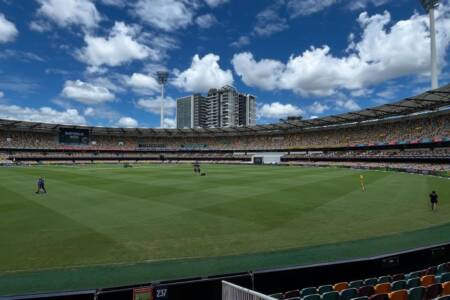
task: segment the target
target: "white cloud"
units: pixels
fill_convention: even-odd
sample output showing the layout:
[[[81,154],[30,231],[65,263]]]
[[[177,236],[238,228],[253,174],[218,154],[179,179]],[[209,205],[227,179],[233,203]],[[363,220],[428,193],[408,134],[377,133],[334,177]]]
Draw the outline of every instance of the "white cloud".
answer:
[[[268,7],[262,11],[257,14],[256,19],[256,24],[253,32],[260,36],[271,36],[271,35],[289,28],[286,18],[280,16],[279,10],[282,6],[282,2],[278,1]]]
[[[176,119],[168,118],[164,118],[164,128],[176,128]]]
[[[320,103],[321,102],[315,101],[313,104],[308,107],[308,111],[315,114],[321,114],[325,112],[327,110],[331,108],[328,105]]]
[[[369,6],[369,4],[376,6],[381,6],[392,0],[353,0],[355,1],[351,1],[347,6],[350,10],[354,10],[365,9]]]
[[[291,16],[292,17],[303,16],[313,14],[323,10],[334,4],[340,0],[323,0],[319,1],[315,0],[305,0],[299,1],[295,0],[291,0],[287,3],[287,7]]]
[[[192,23],[194,13],[193,2],[186,0],[138,0],[134,6],[134,10],[137,16],[138,16],[145,22],[154,27],[167,31],[173,31],[179,29],[185,28]]]
[[[339,109],[347,111],[356,111],[361,109],[361,107],[353,100],[349,99],[345,100],[339,99],[340,100],[336,100],[336,107]]]
[[[154,76],[147,75],[139,73],[133,73],[132,76],[126,78],[125,80],[127,85],[133,88],[137,93],[144,94],[153,94],[161,89],[157,81]]]
[[[40,5],[37,14],[46,18],[52,21],[61,27],[64,27],[74,25],[79,25],[85,28],[95,28],[102,19],[93,2],[88,0],[67,0],[63,1],[59,0],[37,0]],[[39,31],[43,28],[42,23],[38,23],[30,24],[31,28]]]
[[[273,90],[277,88],[279,84],[281,74],[282,74],[285,68],[284,64],[276,60],[264,59],[258,62],[255,61],[252,54],[248,52],[244,52],[233,56],[232,63],[235,71],[241,78],[246,85],[259,87],[266,90]]]
[[[14,41],[18,34],[18,31],[14,23],[8,21],[4,15],[0,13],[0,43],[4,43]]]
[[[94,116],[96,113],[94,108],[90,107],[89,107],[85,109],[83,114],[86,116]]]
[[[138,127],[138,123],[134,118],[128,117],[123,117],[119,119],[116,125],[116,126],[126,128],[134,128]]]
[[[251,40],[250,39],[248,36],[242,36],[236,41],[231,43],[230,45],[237,48],[243,47],[249,45]]]
[[[388,12],[370,16],[366,13],[361,13],[358,20],[363,32],[359,41],[351,41],[345,56],[339,57],[332,55],[330,47],[325,45],[319,48],[312,47],[299,55],[290,57],[286,63],[275,60],[265,59],[256,61],[251,53],[246,52],[235,55],[232,61],[235,71],[247,85],[256,87],[266,90],[291,90],[299,94],[325,96],[336,93],[340,88],[352,91],[359,90],[378,83],[408,75],[422,75],[428,73],[430,62],[430,53],[428,27],[428,16],[415,14],[406,20],[399,21],[389,26],[392,18]],[[444,64],[445,55],[450,42],[450,6],[448,0],[440,5],[437,20],[437,39],[440,46],[438,55],[441,68]]]
[[[230,0],[205,0],[206,4],[212,8],[216,7],[223,4],[227,3]]]
[[[48,22],[41,20],[32,20],[29,24],[30,29],[34,31],[40,32],[40,33],[49,31],[51,30],[51,26]]]
[[[190,68],[180,73],[179,71],[175,70],[174,72],[176,77],[172,84],[189,92],[205,92],[212,88],[218,88],[227,85],[233,84],[233,76],[231,70],[222,70],[219,64],[220,57],[210,53],[201,58],[198,54],[194,56]]]
[[[205,15],[201,15],[196,18],[196,23],[199,27],[204,29],[212,27],[213,25],[217,23],[217,20],[215,16],[211,14],[203,14]]]
[[[68,109],[64,111],[58,111],[53,109],[49,107],[43,107],[36,109],[35,108],[23,107],[15,105],[0,105],[0,119],[19,120],[37,122],[53,123],[62,124],[86,124],[85,118],[79,114],[79,112],[75,109]]]
[[[65,84],[61,94],[65,97],[80,102],[84,104],[88,104],[92,105],[99,104],[115,100],[115,95],[108,90],[107,88],[95,85],[78,80],[74,81],[68,80]]]
[[[77,57],[82,61],[92,66],[98,67],[103,65],[112,66],[118,66],[133,60],[141,60],[149,57],[155,59],[158,57],[158,52],[138,42],[137,39],[140,33],[140,29],[137,27],[129,26],[122,22],[116,22],[108,37],[97,37],[87,34],[84,39],[86,46],[77,52]]]
[[[3,98],[4,96],[4,94],[1,90],[0,92],[0,98]]]
[[[297,106],[290,104],[283,104],[279,102],[274,102],[269,104],[265,104],[259,107],[258,108],[257,114],[259,118],[277,119],[284,118],[291,116],[299,116],[304,114],[303,110]]]
[[[136,104],[138,108],[142,109],[155,114],[160,114],[161,97],[156,97],[158,98],[150,99],[139,99]],[[174,115],[175,113],[176,105],[176,101],[170,97],[166,97],[164,100],[164,114],[167,115]]]
[[[102,3],[106,5],[108,5],[120,7],[124,7],[126,4],[126,0],[101,0]]]

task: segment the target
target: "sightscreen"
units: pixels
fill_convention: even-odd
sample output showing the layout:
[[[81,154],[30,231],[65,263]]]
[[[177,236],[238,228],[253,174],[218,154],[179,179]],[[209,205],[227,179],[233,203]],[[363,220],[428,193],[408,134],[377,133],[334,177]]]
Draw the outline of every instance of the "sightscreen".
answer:
[[[89,130],[83,129],[79,129],[61,128],[59,134],[59,141],[61,144],[80,145],[88,145],[89,143]]]

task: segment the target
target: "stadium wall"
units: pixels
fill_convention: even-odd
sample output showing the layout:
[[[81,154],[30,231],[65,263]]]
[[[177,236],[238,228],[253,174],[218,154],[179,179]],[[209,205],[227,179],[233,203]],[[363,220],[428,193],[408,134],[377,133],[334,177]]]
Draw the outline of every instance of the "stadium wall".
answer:
[[[179,300],[200,299],[221,300],[221,281],[223,280],[266,294],[312,286],[342,281],[348,281],[390,274],[404,273],[427,268],[450,260],[450,242],[441,244],[367,258],[304,266],[300,266],[278,269],[252,271],[235,274],[228,274],[199,278],[190,278],[182,280],[156,282],[138,285],[86,291],[74,291],[62,293],[0,297],[0,300],[32,300],[36,299],[63,300],[104,300],[133,299],[135,290],[145,287],[151,288],[154,300]]]

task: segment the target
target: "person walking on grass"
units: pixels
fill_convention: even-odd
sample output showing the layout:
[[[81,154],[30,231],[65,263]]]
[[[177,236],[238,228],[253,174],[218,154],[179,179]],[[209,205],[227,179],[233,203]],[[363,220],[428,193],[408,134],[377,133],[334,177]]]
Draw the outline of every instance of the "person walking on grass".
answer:
[[[42,193],[47,193],[45,187],[45,181],[43,177],[40,177],[37,182],[37,188],[38,188],[36,192],[36,194],[38,194],[42,191],[44,192]]]
[[[433,192],[429,195],[431,204],[432,211],[435,211],[437,208],[438,200],[438,196],[436,192],[435,191],[431,191]]]

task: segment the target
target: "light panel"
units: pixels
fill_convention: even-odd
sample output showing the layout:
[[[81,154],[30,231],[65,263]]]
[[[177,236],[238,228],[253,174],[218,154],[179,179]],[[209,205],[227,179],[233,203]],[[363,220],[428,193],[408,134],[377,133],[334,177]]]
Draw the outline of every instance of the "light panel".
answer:
[[[437,7],[439,3],[439,0],[420,0],[421,3],[424,8],[427,12],[431,9]]]

